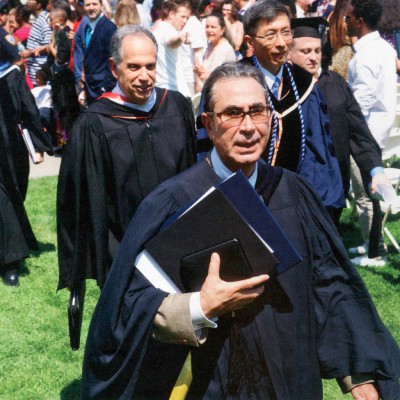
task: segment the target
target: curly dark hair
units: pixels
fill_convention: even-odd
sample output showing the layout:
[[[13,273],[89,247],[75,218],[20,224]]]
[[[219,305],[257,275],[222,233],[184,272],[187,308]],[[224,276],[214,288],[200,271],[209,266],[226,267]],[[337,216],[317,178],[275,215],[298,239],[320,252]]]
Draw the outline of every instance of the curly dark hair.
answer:
[[[377,29],[377,27],[382,15],[382,6],[379,0],[351,0],[351,3],[354,8],[353,13],[356,18],[362,18],[366,25],[372,30]]]
[[[383,8],[382,16],[379,22],[378,27],[379,31],[387,33],[391,33],[394,29],[400,29],[400,0],[381,0],[382,10]]]

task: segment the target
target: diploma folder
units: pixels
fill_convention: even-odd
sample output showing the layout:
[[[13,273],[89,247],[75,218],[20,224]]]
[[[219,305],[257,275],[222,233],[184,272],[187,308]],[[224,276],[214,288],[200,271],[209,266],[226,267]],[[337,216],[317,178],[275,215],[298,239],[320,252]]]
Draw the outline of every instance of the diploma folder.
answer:
[[[195,292],[200,291],[201,287],[205,280],[207,275],[211,256],[214,251],[220,255],[220,279],[230,282],[245,279],[251,276],[251,269],[241,246],[238,240],[235,238],[225,242],[182,258],[180,271],[181,279],[186,292]]]
[[[271,215],[261,199],[240,170],[221,183],[212,188],[198,200],[187,209],[180,210],[167,222],[166,227],[145,245],[145,249],[181,291],[188,291],[182,281],[181,271],[182,261],[195,254],[233,240],[237,240],[250,268],[250,276],[264,274],[275,275],[282,272],[302,259],[290,243]],[[276,245],[283,246],[276,254]],[[280,261],[278,254],[285,257]]]

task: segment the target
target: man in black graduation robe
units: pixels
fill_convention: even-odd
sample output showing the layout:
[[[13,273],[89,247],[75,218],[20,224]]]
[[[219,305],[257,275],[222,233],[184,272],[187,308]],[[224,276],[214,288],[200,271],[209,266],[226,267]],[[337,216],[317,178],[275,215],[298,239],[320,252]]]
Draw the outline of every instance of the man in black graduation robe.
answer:
[[[194,119],[190,102],[179,93],[155,88],[156,43],[151,33],[139,27],[119,29],[113,37],[112,71],[119,83],[113,92],[105,94],[83,113],[75,123],[72,134],[67,143],[60,170],[57,199],[59,274],[58,289],[77,287],[87,278],[96,279],[99,286],[103,286],[114,254],[133,215],[141,201],[160,183],[186,169],[195,162]]]
[[[342,177],[344,192],[346,196],[350,186],[350,154],[360,169],[365,188],[369,192],[367,185],[371,185],[372,194],[376,191],[378,185],[392,185],[384,173],[380,148],[370,131],[365,119],[348,83],[337,73],[328,69],[330,63],[329,54],[324,54],[324,66],[321,70],[322,56],[322,40],[319,28],[328,24],[323,18],[305,18],[291,21],[294,32],[293,46],[291,52],[291,60],[306,70],[317,78],[319,86],[328,106],[328,112],[333,139]],[[370,236],[369,255],[371,258],[386,255],[381,232],[382,218],[378,199],[373,201],[374,209],[373,225]],[[340,213],[336,216],[340,218]]]
[[[400,354],[398,346],[381,321],[362,280],[348,259],[339,236],[319,198],[305,180],[289,171],[257,162],[268,140],[270,123],[257,116],[267,104],[264,78],[255,68],[233,63],[216,68],[205,85],[205,111],[203,119],[215,146],[209,157],[183,173],[163,183],[142,202],[127,230],[94,313],[89,331],[83,366],[82,399],[168,399],[187,354],[191,350],[193,379],[186,399],[252,398],[257,399],[322,399],[321,378],[349,379],[353,395],[365,395],[368,400],[379,391],[384,399],[394,399],[400,394],[397,379],[400,373]],[[178,210],[196,199],[221,180],[224,175],[239,168],[251,181],[256,178],[255,187],[290,240],[303,257],[302,261],[278,277],[271,278],[262,286],[266,279],[265,275],[236,282],[224,282],[209,273],[200,293],[200,304],[206,317],[213,317],[208,302],[201,299],[219,298],[224,289],[234,291],[235,297],[227,296],[220,304],[224,314],[241,308],[241,319],[219,318],[217,329],[209,329],[206,341],[198,340],[185,331],[185,324],[193,331],[190,306],[167,308],[168,298],[188,303],[188,294],[170,295],[153,287],[134,265],[136,258],[148,240],[157,234],[166,220]],[[238,328],[243,341],[247,344],[246,359],[239,357],[237,378],[244,377],[244,383],[233,394],[228,391],[234,352],[230,343],[237,344],[233,337],[232,325]],[[170,341],[156,335],[161,327],[158,318],[163,312],[166,319],[180,316],[168,328],[173,337]],[[212,260],[214,274],[219,262]],[[235,121],[227,121],[234,115]]]
[[[301,68],[288,62],[288,56],[292,41],[289,10],[281,3],[274,0],[259,1],[245,13],[243,22],[245,31],[244,39],[253,49],[254,53],[252,57],[247,57],[239,62],[255,66],[261,70],[265,76],[268,88],[270,103],[275,112],[270,141],[263,155],[263,159],[272,165],[279,166],[297,173],[306,179],[318,193],[332,217],[345,206],[345,200],[343,192],[340,171],[329,129],[329,122],[327,114],[327,107],[315,80],[308,72]],[[199,139],[199,149],[204,148],[209,140],[203,129],[198,132]]]
[[[19,261],[28,256],[30,249],[38,250],[38,245],[30,224],[23,204],[27,193],[29,173],[29,154],[18,125],[22,124],[30,133],[33,145],[42,162],[44,152],[52,153],[51,141],[49,136],[45,134],[40,122],[40,117],[33,97],[17,64],[21,59],[16,46],[11,45],[9,35],[0,27],[0,199],[1,203],[0,218],[0,261],[1,271],[4,275],[5,283],[11,285],[19,285],[18,277]]]

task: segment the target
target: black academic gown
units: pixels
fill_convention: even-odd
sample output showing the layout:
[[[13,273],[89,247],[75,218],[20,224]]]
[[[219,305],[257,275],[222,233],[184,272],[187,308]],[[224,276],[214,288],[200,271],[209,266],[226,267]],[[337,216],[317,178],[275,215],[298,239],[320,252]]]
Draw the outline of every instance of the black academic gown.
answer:
[[[60,170],[57,199],[59,274],[59,288],[78,286],[86,278],[96,279],[99,286],[103,286],[115,252],[131,219],[139,204],[152,190],[165,180],[185,170],[195,162],[195,136],[193,112],[189,101],[177,92],[157,89],[157,101],[150,113],[144,113],[105,99],[98,100],[81,115],[74,126],[72,135],[66,146]]]
[[[339,166],[330,132],[326,104],[318,87],[313,80],[313,76],[299,66],[286,63],[283,70],[282,81],[282,91],[280,99],[276,99],[270,90],[269,95],[276,111],[282,115],[282,135],[280,145],[273,165],[282,167],[291,171],[296,172],[308,181],[321,198],[326,208],[339,209],[345,207],[345,202]],[[286,66],[290,68],[294,80],[296,84],[301,104],[306,135],[305,140],[305,153],[304,158],[301,162],[301,122],[295,95]],[[254,58],[245,58],[239,62],[254,66]],[[268,161],[270,143],[262,156],[264,160]]]
[[[5,264],[19,260],[28,255],[28,248],[37,249],[37,242],[32,230],[23,204],[27,192],[29,173],[29,157],[27,149],[18,127],[19,122],[29,130],[34,147],[39,152],[45,152],[52,154],[52,150],[50,137],[46,135],[40,123],[40,117],[33,97],[22,75],[17,67],[11,67],[10,72],[0,79],[0,194],[2,206],[0,222],[5,228],[0,240],[1,258]]]
[[[328,112],[332,137],[341,172],[344,191],[347,195],[350,184],[350,155],[352,155],[358,166],[365,182],[369,182],[371,178],[370,173],[374,167],[382,166],[381,151],[378,144],[371,133],[359,106],[349,86],[343,77],[334,71],[323,70],[318,79],[318,85],[324,97],[328,107]]]
[[[321,378],[338,378],[358,373],[370,373],[384,387],[398,393],[398,384],[392,379],[400,375],[400,356],[398,346],[380,320],[370,297],[359,275],[347,257],[341,241],[321,202],[315,193],[303,179],[288,171],[259,164],[259,173],[256,188],[269,205],[269,209],[302,256],[304,260],[267,284],[262,301],[246,311],[247,317],[239,322],[242,333],[249,348],[249,355],[258,374],[253,394],[243,392],[237,397],[244,399],[322,399]],[[182,206],[195,199],[220,180],[206,162],[202,161],[187,171],[161,185],[143,201],[127,230],[93,316],[86,345],[83,368],[82,399],[168,399],[188,350],[192,352],[193,381],[187,399],[217,399],[228,398],[226,391],[230,350],[231,322],[220,317],[218,329],[210,329],[205,343],[197,349],[182,345],[169,345],[155,342],[151,337],[155,313],[167,294],[154,288],[134,266],[135,259],[145,243],[158,232],[164,221]]]

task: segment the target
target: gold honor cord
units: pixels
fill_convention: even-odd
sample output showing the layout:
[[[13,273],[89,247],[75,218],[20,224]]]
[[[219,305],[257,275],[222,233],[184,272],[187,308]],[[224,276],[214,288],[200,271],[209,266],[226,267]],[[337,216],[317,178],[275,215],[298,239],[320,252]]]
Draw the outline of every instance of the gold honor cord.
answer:
[[[169,398],[169,400],[183,400],[185,399],[193,379],[191,365],[191,354],[190,351],[180,373],[173,389]]]

